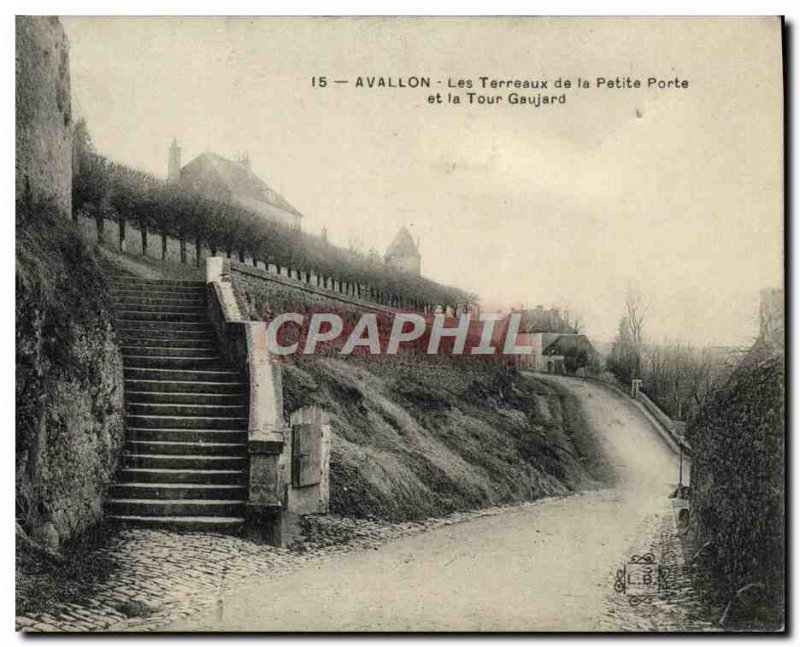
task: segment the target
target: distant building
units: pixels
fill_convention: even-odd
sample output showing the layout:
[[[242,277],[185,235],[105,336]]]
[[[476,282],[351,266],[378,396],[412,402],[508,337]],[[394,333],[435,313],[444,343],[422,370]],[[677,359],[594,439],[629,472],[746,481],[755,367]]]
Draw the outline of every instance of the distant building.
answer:
[[[245,154],[238,160],[229,160],[211,152],[203,153],[184,166],[181,165],[181,149],[174,139],[169,151],[168,177],[170,182],[178,183],[216,199],[228,202],[242,207],[271,221],[280,223],[296,229],[301,229],[302,214],[290,204],[279,194],[252,172],[249,159]]]
[[[406,226],[402,226],[385,253],[384,259],[387,265],[404,272],[420,275],[421,271],[421,257],[418,248]]]
[[[546,373],[574,373],[589,366],[593,358],[597,354],[591,343],[585,335],[573,333],[559,335],[542,350]]]
[[[521,314],[519,329],[516,342],[518,346],[530,346],[534,350],[529,354],[515,356],[515,362],[518,368],[541,371],[548,370],[548,359],[545,355],[545,350],[559,338],[566,335],[575,335],[575,330],[571,328],[565,318],[557,308],[545,309],[540,305],[533,309],[522,309],[511,312]],[[555,364],[552,358],[549,362],[551,370]]]

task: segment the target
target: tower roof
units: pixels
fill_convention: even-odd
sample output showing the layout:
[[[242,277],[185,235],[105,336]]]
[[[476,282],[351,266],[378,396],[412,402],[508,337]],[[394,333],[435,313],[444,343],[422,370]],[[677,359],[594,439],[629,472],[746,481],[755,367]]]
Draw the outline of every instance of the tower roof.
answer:
[[[406,226],[402,226],[391,243],[386,252],[386,257],[409,256],[418,256],[419,254],[417,247],[409,231]]]

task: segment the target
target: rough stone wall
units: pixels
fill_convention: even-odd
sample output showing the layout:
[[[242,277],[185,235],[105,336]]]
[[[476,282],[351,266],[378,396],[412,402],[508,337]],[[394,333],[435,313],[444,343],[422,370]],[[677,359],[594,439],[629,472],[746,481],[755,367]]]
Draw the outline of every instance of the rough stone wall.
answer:
[[[16,277],[16,520],[24,531],[54,549],[101,519],[103,502],[114,473],[123,440],[123,379],[121,358],[114,334],[112,311],[103,275],[92,250],[83,243],[73,224],[51,202],[38,205],[23,217],[17,230]]]
[[[65,214],[71,213],[71,110],[68,41],[57,17],[17,16],[16,21],[16,196],[19,201],[29,188],[33,197],[53,197]]]
[[[122,364],[114,334],[111,307],[104,279],[93,252],[83,243],[71,220],[71,117],[68,42],[58,18],[21,16],[16,19],[16,376],[16,519],[21,529],[52,548],[77,535],[101,518],[103,501],[112,478],[123,439]]]

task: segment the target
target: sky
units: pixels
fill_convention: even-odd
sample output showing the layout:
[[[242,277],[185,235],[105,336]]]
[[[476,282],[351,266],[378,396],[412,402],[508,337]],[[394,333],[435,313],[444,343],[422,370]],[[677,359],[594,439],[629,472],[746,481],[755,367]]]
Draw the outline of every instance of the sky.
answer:
[[[637,290],[648,305],[645,334],[650,342],[681,340],[698,345],[748,345],[757,333],[759,289],[783,286],[783,135],[780,24],[776,19],[744,18],[692,19],[414,18],[62,18],[69,39],[73,110],[86,119],[97,150],[118,161],[166,178],[168,146],[175,136],[183,149],[184,164],[208,149],[230,158],[246,151],[255,172],[304,214],[303,229],[316,234],[325,226],[333,243],[383,251],[403,224],[419,239],[424,276],[478,293],[485,308],[560,306],[582,316],[587,335],[598,340],[613,340],[627,291]],[[480,75],[498,79],[549,79],[548,95],[565,92],[566,103],[538,108],[507,104],[508,89],[474,91],[505,97],[500,105],[429,104],[428,95],[447,92],[448,79],[470,79],[478,86]],[[690,82],[678,90],[595,88],[596,77],[676,78]],[[358,76],[410,77],[430,76],[432,89],[366,89],[353,87]],[[590,80],[591,89],[555,90],[552,82],[557,78]],[[313,75],[352,82],[312,88]],[[540,90],[519,90],[530,97]]]

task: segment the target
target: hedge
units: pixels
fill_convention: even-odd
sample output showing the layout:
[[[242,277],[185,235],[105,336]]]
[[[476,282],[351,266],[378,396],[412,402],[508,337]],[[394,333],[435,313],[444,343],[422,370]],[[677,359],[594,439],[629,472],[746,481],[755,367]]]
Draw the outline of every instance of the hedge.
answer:
[[[459,289],[442,285],[419,276],[400,272],[384,265],[379,258],[334,246],[321,238],[276,222],[272,222],[243,208],[159,179],[117,163],[93,151],[88,143],[88,136],[78,126],[73,146],[73,211],[75,219],[80,210],[98,219],[107,218],[118,221],[123,228],[127,222],[135,223],[140,230],[179,238],[182,249],[188,240],[199,246],[206,244],[214,254],[223,249],[231,257],[235,250],[271,264],[288,268],[292,272],[308,272],[344,283],[366,286],[368,292],[390,302],[415,303],[421,306],[450,306],[454,308],[475,301],[475,296]]]

